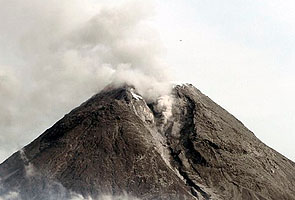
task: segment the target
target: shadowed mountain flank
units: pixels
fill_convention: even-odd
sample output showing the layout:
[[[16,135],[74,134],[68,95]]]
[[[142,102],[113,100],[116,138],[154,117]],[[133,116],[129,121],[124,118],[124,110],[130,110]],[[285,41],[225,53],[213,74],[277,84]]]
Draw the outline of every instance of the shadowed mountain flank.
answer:
[[[212,101],[193,86],[187,84],[175,86],[172,91],[170,96],[161,97],[155,101],[146,101],[132,86],[108,87],[88,100],[65,116],[31,143],[13,155],[0,165],[0,196],[6,196],[14,191],[18,199],[72,199],[73,194],[86,198],[101,199],[101,195],[119,196],[124,194],[144,200],[219,199],[255,199],[268,200],[275,199],[286,200],[295,199],[295,164],[257,139],[254,134],[232,115]]]

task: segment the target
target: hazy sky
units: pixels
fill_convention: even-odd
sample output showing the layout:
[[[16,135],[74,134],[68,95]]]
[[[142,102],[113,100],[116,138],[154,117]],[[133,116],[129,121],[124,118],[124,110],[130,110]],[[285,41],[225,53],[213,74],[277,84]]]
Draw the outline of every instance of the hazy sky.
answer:
[[[265,143],[289,158],[295,161],[295,119],[294,115],[295,89],[295,36],[295,2],[288,0],[281,1],[275,0],[247,1],[230,0],[226,1],[214,0],[164,0],[147,3],[139,0],[116,9],[101,9],[103,4],[108,6],[117,4],[125,1],[74,0],[69,2],[65,0],[51,0],[46,3],[35,0],[0,0],[0,132],[0,163],[12,153],[38,136],[66,113],[97,91],[112,79],[120,77],[130,78],[139,77],[135,84],[140,86],[147,85],[149,77],[153,77],[154,87],[160,87],[161,79],[192,83],[204,93],[237,117]]]
[[[224,1],[214,0],[207,1],[199,0],[181,1],[173,0],[158,1],[157,17],[156,22],[158,29],[167,48],[167,60],[175,72],[176,78],[184,82],[192,83],[207,95],[237,117],[265,143],[289,158],[295,161],[295,64],[295,2],[290,0],[283,1],[273,0],[256,1],[252,0],[241,1],[233,0]]]

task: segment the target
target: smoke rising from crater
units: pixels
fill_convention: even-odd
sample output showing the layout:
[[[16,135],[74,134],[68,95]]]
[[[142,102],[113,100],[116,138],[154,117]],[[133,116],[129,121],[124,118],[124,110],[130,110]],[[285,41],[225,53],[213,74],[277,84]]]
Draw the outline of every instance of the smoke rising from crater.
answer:
[[[71,1],[61,0],[40,1],[36,0],[12,0],[8,1],[0,0],[0,97],[1,101],[0,108],[0,161],[4,160],[14,151],[30,141],[51,125],[64,114],[110,83],[117,84],[127,83],[135,86],[140,94],[149,99],[168,94],[170,90],[169,79],[169,73],[165,64],[161,58],[163,51],[159,37],[150,26],[150,20],[154,12],[152,3],[131,1],[118,6],[107,6],[91,1],[85,1],[75,0]]]

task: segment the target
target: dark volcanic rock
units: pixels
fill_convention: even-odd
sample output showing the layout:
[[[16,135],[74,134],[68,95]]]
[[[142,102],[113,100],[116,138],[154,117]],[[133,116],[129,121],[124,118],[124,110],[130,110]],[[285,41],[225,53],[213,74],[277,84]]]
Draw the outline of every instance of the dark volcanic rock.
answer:
[[[173,98],[173,104],[171,108],[163,106],[156,102],[147,104],[143,98],[137,95],[132,87],[108,88],[96,95],[68,114],[21,151],[16,153],[0,165],[0,196],[6,194],[10,191],[17,191],[20,199],[70,199],[74,192],[82,195],[97,198],[102,194],[107,194],[118,196],[126,192],[132,196],[147,200],[154,199],[178,200],[183,199],[275,199],[286,200],[295,199],[295,164],[286,158],[262,143],[239,121],[191,85],[183,85],[174,87],[172,94]]]

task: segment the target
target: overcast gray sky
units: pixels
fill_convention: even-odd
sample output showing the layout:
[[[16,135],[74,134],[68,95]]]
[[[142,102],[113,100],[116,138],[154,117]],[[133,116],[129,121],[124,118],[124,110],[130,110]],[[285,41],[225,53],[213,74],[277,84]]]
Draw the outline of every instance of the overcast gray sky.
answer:
[[[295,157],[295,116],[295,93],[295,70],[294,66],[295,50],[295,13],[295,2],[288,0],[280,1],[276,0],[246,1],[232,0],[224,1],[212,0],[208,1],[200,0],[163,0],[150,2],[138,0],[115,9],[102,7],[119,4],[126,1],[74,0],[70,2],[65,0],[51,0],[46,3],[35,0],[0,0],[0,121],[0,161],[38,136],[66,113],[96,92],[113,79],[125,77],[132,79],[139,77],[135,82],[144,92],[151,76],[155,88],[160,88],[161,92],[165,91],[161,80],[170,80],[192,83],[204,93],[237,117],[265,143],[294,161]]]
[[[225,1],[213,0],[206,1],[200,0],[188,0],[184,1],[170,0],[158,1],[157,26],[167,49],[167,60],[173,69],[177,79],[184,82],[191,82],[202,91],[237,117],[265,143],[289,158],[295,161],[295,64],[295,2],[290,0],[281,1],[277,0],[248,0],[244,1],[230,0]]]

